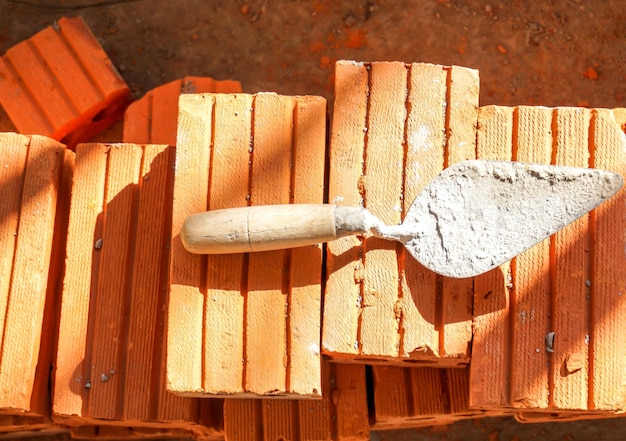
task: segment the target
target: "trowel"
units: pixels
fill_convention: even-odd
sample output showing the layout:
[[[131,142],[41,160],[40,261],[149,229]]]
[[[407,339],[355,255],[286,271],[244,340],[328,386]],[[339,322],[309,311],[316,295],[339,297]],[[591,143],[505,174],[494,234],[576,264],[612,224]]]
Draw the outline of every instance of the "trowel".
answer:
[[[253,206],[209,211],[188,216],[181,229],[181,241],[188,251],[199,254],[221,254],[275,250],[316,244],[355,234],[378,237],[401,242],[415,259],[428,269],[448,277],[461,278],[472,277],[489,271],[546,238],[596,207],[619,191],[624,182],[621,175],[603,170],[501,161],[473,160],[454,164],[443,171],[427,184],[410,206],[402,224],[387,226],[364,208],[322,204],[302,204]]]

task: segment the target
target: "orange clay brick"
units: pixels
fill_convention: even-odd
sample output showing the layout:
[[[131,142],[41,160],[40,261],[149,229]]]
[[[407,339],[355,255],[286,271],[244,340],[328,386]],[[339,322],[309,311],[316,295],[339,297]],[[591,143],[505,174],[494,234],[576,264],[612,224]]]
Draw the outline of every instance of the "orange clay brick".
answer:
[[[0,149],[2,156],[0,164],[0,180],[2,184],[2,196],[0,200],[0,331],[2,344],[0,348],[0,412],[37,416],[47,416],[48,381],[52,352],[54,305],[54,288],[61,270],[60,265],[54,263],[62,259],[58,241],[63,242],[62,219],[64,215],[62,195],[69,190],[64,169],[66,154],[65,146],[51,139],[37,135],[27,136],[10,133],[0,133]],[[67,159],[70,164],[73,153],[68,152]]]
[[[68,429],[55,426],[51,423],[48,417],[20,414],[0,414],[0,437],[12,439],[26,439],[30,436],[34,439],[45,436],[50,437],[56,436],[69,435]]]
[[[0,59],[0,103],[13,124],[20,133],[45,135],[63,142],[72,148],[78,143],[85,141],[106,128],[122,117],[130,94],[129,89],[81,17],[64,18],[25,41],[9,49]]]
[[[340,205],[363,206],[389,225],[399,223],[422,188],[449,164],[474,157],[478,96],[478,73],[471,69],[417,63],[409,65],[397,62],[359,63],[341,60],[336,67],[335,100],[330,150],[329,202]],[[365,240],[352,236],[328,243],[327,269],[328,273],[324,308],[323,353],[340,360],[399,362],[412,360],[439,365],[456,365],[468,362],[471,337],[472,280],[452,280],[435,274],[421,266],[398,244],[373,238]]]
[[[317,97],[285,97],[272,94],[193,94],[180,97],[172,234],[173,240],[168,332],[168,390],[179,394],[196,395],[222,395],[239,394],[308,396],[319,397],[321,385],[320,366],[321,245],[263,253],[203,256],[193,255],[184,250],[177,235],[187,215],[212,209],[260,204],[321,203],[323,199],[326,101]]]
[[[224,440],[223,436],[217,436],[214,434],[207,435],[205,431],[199,430],[200,426],[186,426],[180,422],[173,422],[165,426],[161,424],[145,422],[139,425],[133,425],[124,420],[114,421],[104,421],[95,419],[78,422],[74,420],[66,421],[63,427],[69,431],[72,440],[76,439],[81,440],[125,440],[138,440],[149,439],[153,440],[176,439],[192,439],[200,441],[213,441]]]
[[[71,440],[87,440],[91,441],[100,439],[105,440],[131,440],[154,439],[168,439],[186,436],[186,433],[174,430],[161,428],[148,428],[142,427],[138,430],[132,427],[116,426],[102,426],[95,423],[92,425],[85,425],[70,428]]]
[[[206,77],[186,77],[158,87],[148,92],[140,99],[129,105],[124,115],[124,122],[123,141],[129,143],[146,143],[176,145],[176,138],[179,95],[187,93],[238,93],[242,91],[241,84],[237,81],[224,80],[219,81]]]
[[[502,413],[489,412],[469,409],[469,368],[443,369],[439,368],[419,367],[373,366],[373,413],[371,417],[373,430],[384,430],[449,424],[462,419],[501,415]]]
[[[336,440],[369,440],[369,434],[365,371],[365,365],[325,363],[323,371],[322,400],[226,399],[224,407],[224,427],[226,439],[233,441],[266,441],[282,439],[307,441]]]
[[[596,411],[584,413],[584,412],[569,411],[565,412],[551,412],[529,411],[523,412],[514,412],[514,416],[517,422],[522,423],[536,423],[559,422],[586,420],[592,420],[614,418],[622,416],[622,414],[618,414],[611,412],[600,412]]]
[[[590,394],[593,399],[593,412],[586,413],[574,412],[543,412],[537,411],[515,412],[515,418],[521,422],[567,421],[575,419],[591,419],[604,418],[622,414],[603,410],[612,407],[620,408],[623,395],[617,392],[626,390],[626,369],[624,369],[623,351],[614,350],[613,345],[622,345],[623,320],[624,306],[615,292],[623,292],[625,283],[622,271],[623,263],[621,256],[622,241],[613,239],[619,236],[614,216],[619,216],[623,209],[623,195],[607,202],[590,214],[590,222],[595,233],[595,242],[603,247],[603,253],[594,253],[592,271],[600,269],[602,276],[596,279],[596,288],[591,305],[591,321],[595,323],[595,332],[590,335],[591,346],[589,363],[593,368],[593,390]],[[612,111],[600,108],[592,113],[592,132],[593,145],[613,144],[617,142],[612,119],[626,133],[626,109],[620,108]],[[620,147],[614,146],[613,148],[593,149],[592,159],[594,167],[620,171],[619,162],[624,175],[624,158],[620,159]]]
[[[52,411],[56,423],[69,426],[119,426],[133,429],[143,436],[154,429],[196,432],[208,437],[219,437],[221,429],[213,424],[213,417],[221,415],[221,402],[213,400],[200,401],[166,394],[164,364],[165,350],[163,328],[165,313],[169,259],[170,228],[174,149],[164,145],[107,144],[82,144],[76,147],[76,160],[66,246],[66,267],[61,300]]]
[[[624,193],[623,189],[618,195],[540,244],[528,250],[506,264],[475,280],[473,360],[471,366],[471,407],[486,409],[516,408],[519,414],[561,419],[583,414],[598,415],[623,411],[626,344],[624,340],[625,318],[626,267],[623,252],[625,244]],[[620,110],[569,108],[493,107],[480,108],[478,139],[478,156],[606,169],[625,174],[625,135],[619,131],[624,113]]]

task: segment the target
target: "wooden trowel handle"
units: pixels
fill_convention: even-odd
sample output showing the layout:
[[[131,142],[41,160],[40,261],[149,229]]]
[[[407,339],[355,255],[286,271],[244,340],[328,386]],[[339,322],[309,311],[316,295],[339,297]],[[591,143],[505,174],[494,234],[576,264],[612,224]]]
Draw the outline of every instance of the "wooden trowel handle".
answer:
[[[326,204],[291,204],[283,205],[254,206],[217,210],[194,214],[187,218],[181,230],[181,239],[184,246],[188,251],[198,254],[222,254],[264,251],[298,247],[325,242],[348,235],[366,233],[372,217],[364,208],[343,207]]]

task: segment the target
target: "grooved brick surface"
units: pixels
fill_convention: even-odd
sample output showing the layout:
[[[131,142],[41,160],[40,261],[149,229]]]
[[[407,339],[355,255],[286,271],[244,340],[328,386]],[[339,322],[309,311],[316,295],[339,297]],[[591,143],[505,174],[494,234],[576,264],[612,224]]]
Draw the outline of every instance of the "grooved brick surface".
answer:
[[[172,392],[189,395],[286,395],[318,397],[321,389],[320,358],[320,324],[322,245],[259,253],[200,256],[189,253],[183,248],[178,235],[182,224],[188,215],[214,209],[251,205],[302,203],[319,203],[323,201],[326,106],[325,99],[314,97],[289,97],[265,93],[256,95],[236,94],[190,94],[181,96],[179,106],[172,240],[172,259],[169,301],[167,387]]]
[[[77,426],[88,425],[135,427],[140,432],[144,429],[176,429],[201,432],[206,436],[219,436],[221,428],[214,426],[213,419],[221,413],[221,402],[212,400],[203,401],[173,396],[165,391],[165,350],[163,328],[166,319],[165,314],[169,260],[170,228],[174,149],[164,145],[107,144],[82,144],[76,147],[76,160],[68,228],[66,269],[61,298],[56,366],[54,374],[53,416],[58,423]]]
[[[56,262],[63,258],[59,247],[63,241],[62,219],[65,215],[60,196],[69,191],[67,177],[64,173],[64,164],[66,160],[71,163],[73,153],[66,151],[65,146],[51,139],[38,135],[27,136],[10,133],[0,133],[0,150],[2,154],[2,166],[0,170],[0,184],[2,191],[0,202],[0,413],[15,413],[33,417],[46,415],[48,375],[52,353],[54,305],[54,288],[62,270]]]
[[[108,127],[123,116],[123,112],[128,103],[129,89],[81,17],[59,19],[58,23],[41,31],[29,39],[9,49],[0,59],[0,104],[19,133],[44,135],[63,142],[72,148],[79,142],[83,142]]]
[[[497,269],[475,279],[474,313],[475,329],[471,370],[471,391],[470,406],[476,408],[512,408],[524,411],[566,412],[561,418],[591,411],[602,413],[624,411],[625,314],[626,268],[624,260],[624,189],[616,196],[546,240]],[[491,106],[479,109],[478,157],[600,168],[625,174],[626,146],[624,134],[620,129],[626,119],[623,109],[610,110],[604,109],[522,107],[513,108]]]
[[[478,99],[478,72],[472,69],[418,63],[409,65],[383,62],[363,63],[341,61],[336,64],[334,108],[330,150],[329,203],[350,206],[363,206],[388,225],[399,223],[422,188],[449,164],[474,158]],[[439,366],[464,364],[469,361],[469,347],[471,339],[472,280],[449,279],[427,270],[414,260],[401,245],[374,238],[364,240],[352,235],[327,244],[327,281],[324,306],[323,353],[339,360],[397,363],[408,360],[417,360]]]

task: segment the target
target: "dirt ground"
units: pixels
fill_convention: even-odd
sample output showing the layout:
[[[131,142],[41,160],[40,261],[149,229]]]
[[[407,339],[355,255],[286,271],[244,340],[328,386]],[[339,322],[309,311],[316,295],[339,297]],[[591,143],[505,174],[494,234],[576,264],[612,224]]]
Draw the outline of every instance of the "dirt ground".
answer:
[[[187,75],[201,75],[242,81],[245,92],[272,91],[287,94],[316,94],[332,98],[333,62],[338,59],[415,61],[460,65],[479,69],[481,78],[481,104],[613,107],[622,105],[626,92],[626,9],[621,1],[548,0],[544,1],[367,0],[363,1],[253,0],[203,1],[195,0],[0,0],[0,53],[63,16],[82,15],[132,89],[135,97],[163,83]]]
[[[341,59],[365,61],[392,60],[460,65],[479,69],[481,79],[480,104],[609,107],[626,106],[626,9],[623,1],[613,0],[503,0],[411,0],[320,1],[306,0],[226,0],[222,1],[174,0],[0,0],[0,53],[64,16],[82,15],[132,90],[135,99],[158,85],[182,77],[192,75],[241,80],[245,92],[273,91],[285,94],[311,94],[324,96],[332,103],[334,61]],[[530,425],[520,425],[509,419],[491,419],[458,423],[447,428],[398,431],[372,434],[373,439],[386,441],[425,440],[513,440],[542,439],[546,440],[623,439],[626,433],[626,420]],[[105,141],[120,141],[119,124],[102,136]]]

